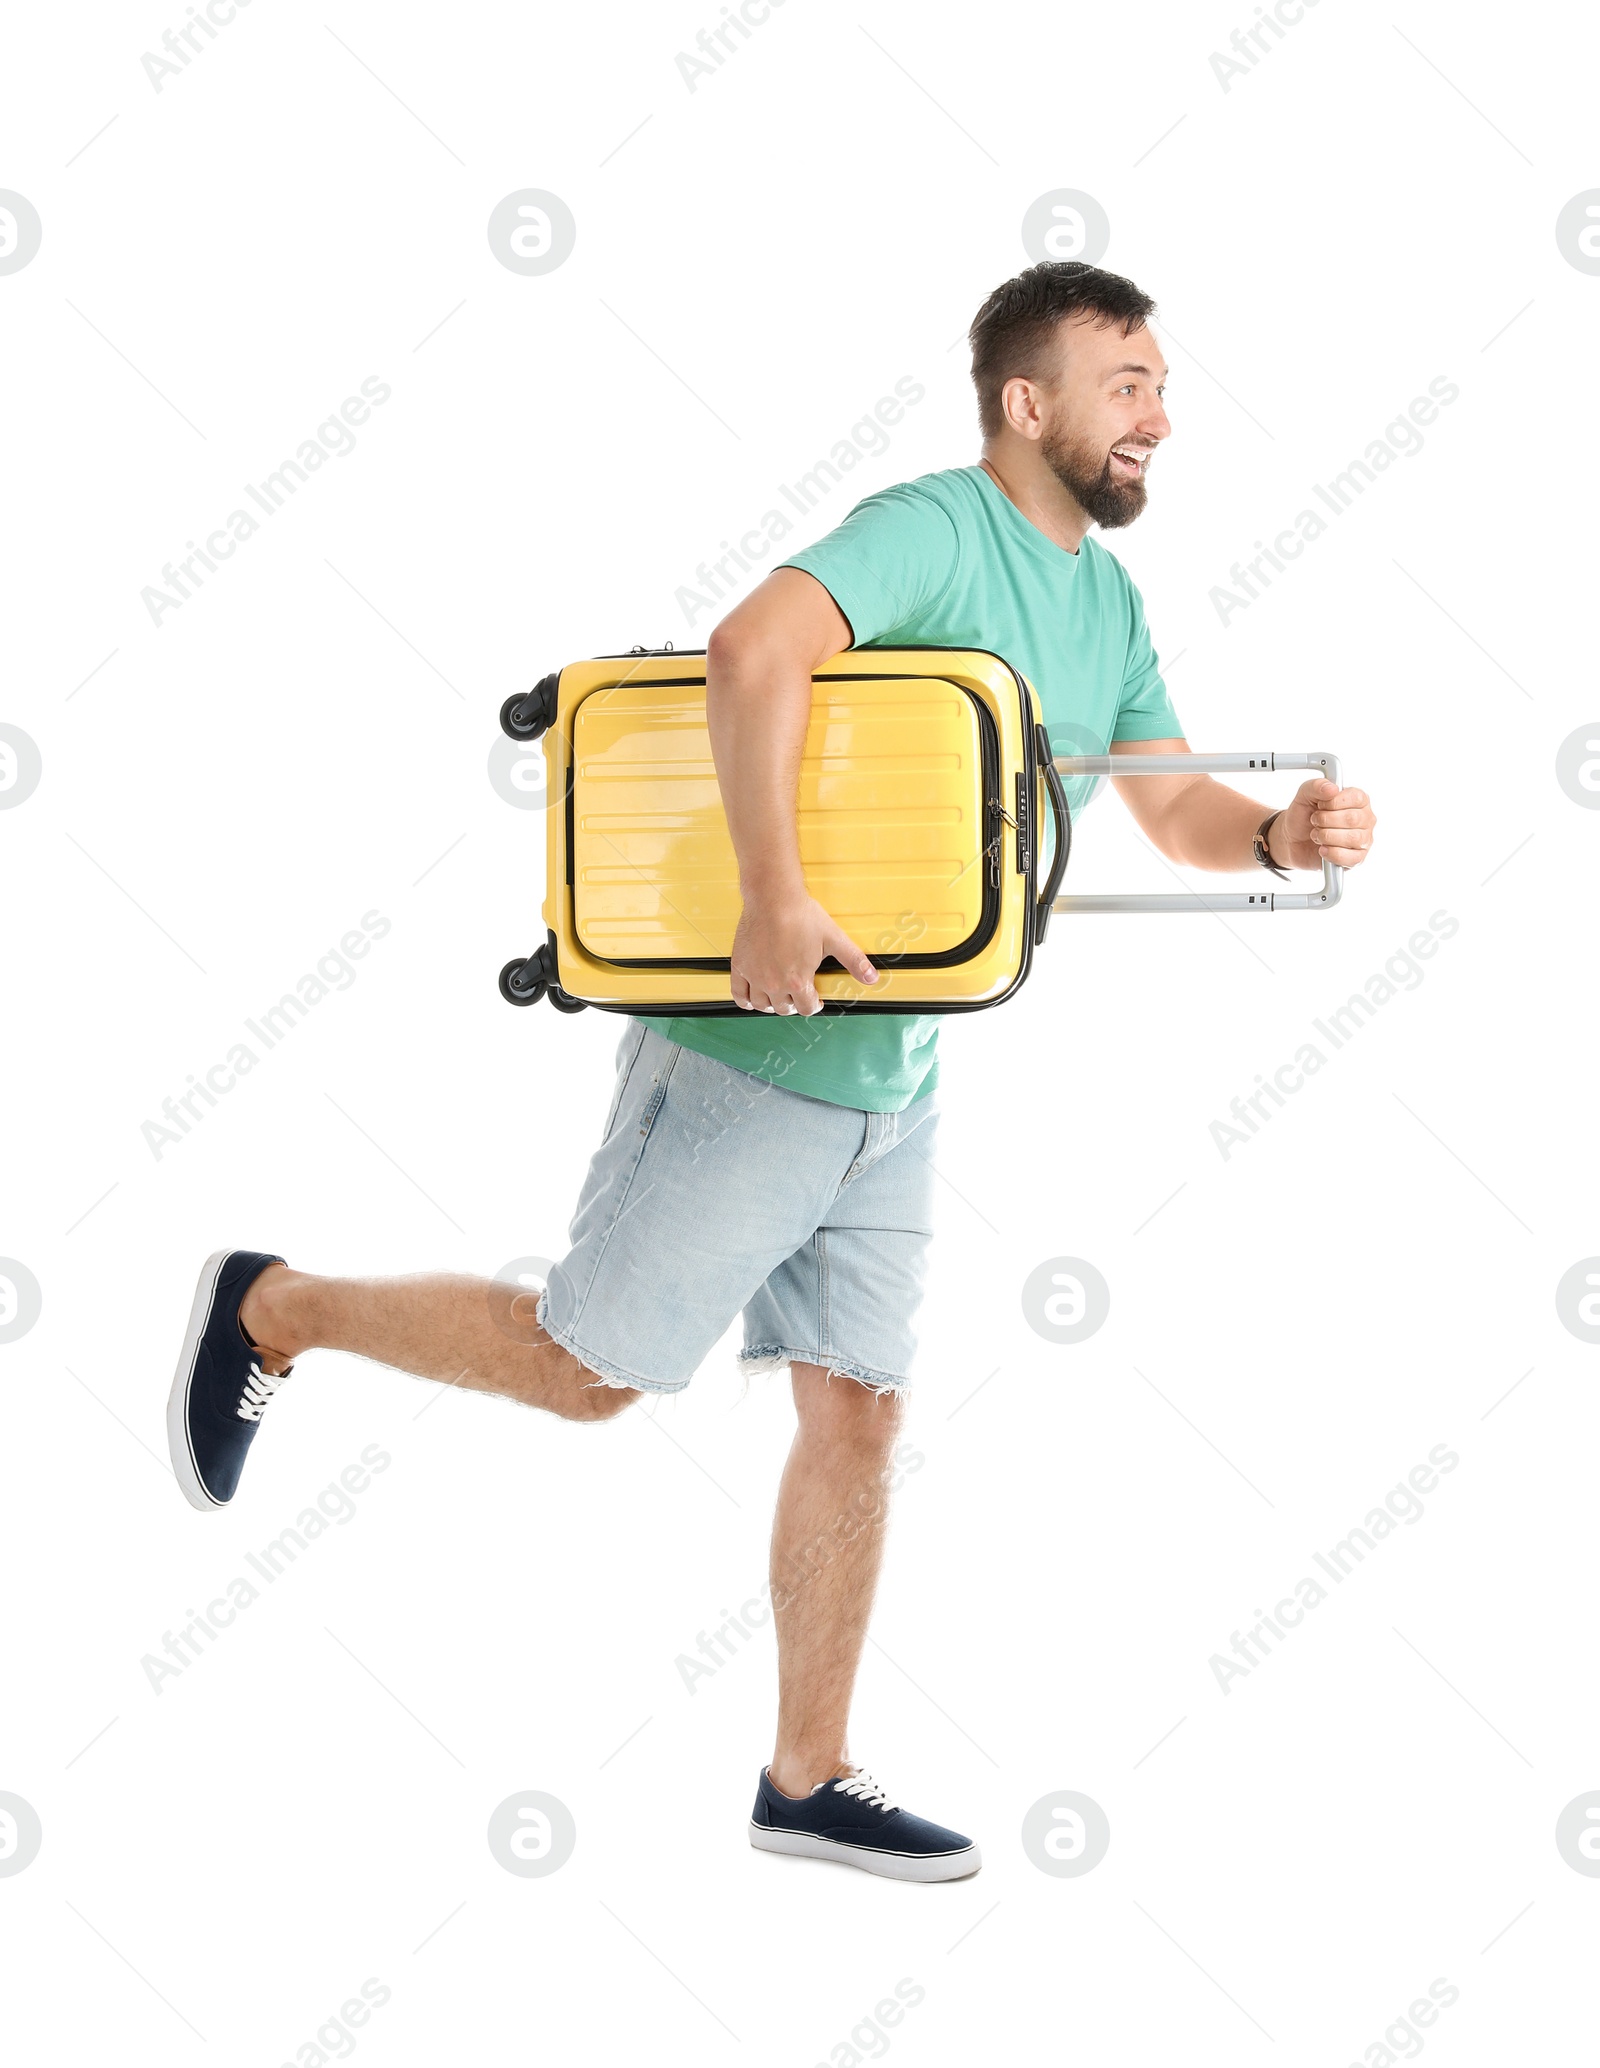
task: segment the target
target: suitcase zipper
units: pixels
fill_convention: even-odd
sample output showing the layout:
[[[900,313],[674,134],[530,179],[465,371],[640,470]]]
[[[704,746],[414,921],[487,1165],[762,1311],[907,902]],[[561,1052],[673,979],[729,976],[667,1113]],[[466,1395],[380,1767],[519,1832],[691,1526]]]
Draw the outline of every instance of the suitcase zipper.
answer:
[[[985,849],[989,862],[989,882],[992,887],[999,888],[1001,881],[1002,867],[1001,858],[1004,846],[1004,833],[997,830]],[[1005,825],[1020,832],[1017,819],[1005,807],[1000,799],[991,797],[986,801],[991,815],[991,825],[996,817]]]

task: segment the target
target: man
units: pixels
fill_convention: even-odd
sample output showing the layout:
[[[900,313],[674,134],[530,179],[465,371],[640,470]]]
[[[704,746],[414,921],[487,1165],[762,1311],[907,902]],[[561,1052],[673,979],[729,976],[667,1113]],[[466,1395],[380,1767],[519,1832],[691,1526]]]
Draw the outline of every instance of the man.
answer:
[[[796,788],[815,666],[850,646],[932,644],[991,648],[1029,675],[1063,744],[1090,736],[1122,754],[1187,752],[1157,667],[1137,589],[1088,527],[1121,528],[1145,508],[1150,460],[1169,433],[1151,300],[1125,279],[1078,263],[1036,265],[989,296],[970,331],[984,445],[979,465],[937,473],[866,498],[833,533],[777,569],[715,629],[708,648],[708,723],[744,900],[731,958],[731,995],[750,1017],[629,1020],[610,1112],[571,1227],[573,1246],[529,1317],[517,1288],[453,1274],[362,1282],[314,1277],[262,1253],[220,1252],[204,1270],[168,1413],[174,1464],[185,1493],[200,1508],[229,1501],[262,1414],[295,1358],[316,1346],[350,1351],[422,1377],[504,1395],[580,1422],[610,1419],[643,1394],[680,1391],[741,1310],[747,1371],[789,1366],[799,1425],[780,1488],[771,1550],[780,1705],[773,1760],[761,1774],[749,1836],[758,1847],[922,1881],[960,1878],[980,1864],[971,1840],[901,1809],[849,1759],[847,1716],[876,1581],[927,1243],[937,1111],[936,1016],[820,1014],[814,974],[830,955],[869,988],[873,965],[808,892],[797,853]],[[1364,792],[1313,779],[1277,813],[1203,776],[1168,775],[1114,783],[1151,843],[1176,862],[1216,870],[1352,867],[1366,859],[1375,820]]]

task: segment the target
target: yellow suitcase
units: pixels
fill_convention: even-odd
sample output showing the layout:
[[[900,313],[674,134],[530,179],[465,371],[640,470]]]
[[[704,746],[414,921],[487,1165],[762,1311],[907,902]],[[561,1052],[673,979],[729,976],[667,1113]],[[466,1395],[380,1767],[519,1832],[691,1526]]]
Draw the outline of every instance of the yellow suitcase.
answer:
[[[847,650],[817,669],[798,785],[799,851],[808,888],[880,972],[869,987],[828,959],[815,979],[824,1012],[955,1012],[998,1004],[1026,979],[1053,913],[1324,910],[1339,901],[1343,873],[1325,863],[1321,891],[1058,895],[1072,840],[1064,777],[1311,769],[1340,780],[1332,753],[1265,753],[1053,757],[1032,684],[993,652],[929,646]],[[667,648],[578,661],[505,702],[500,723],[515,742],[543,741],[547,836],[544,946],[504,965],[499,988],[508,1002],[672,1015],[740,1013],[729,992],[729,954],[740,910],[737,864],[726,824],[705,720],[705,653]],[[1048,868],[1041,870],[1041,837],[1047,812],[1054,828]]]
[[[954,1011],[996,1004],[1023,982],[1046,927],[1069,847],[1065,791],[1051,763],[1033,687],[1005,661],[987,652],[932,647],[845,651],[817,670],[799,780],[797,830],[808,887],[880,971],[876,985],[863,985],[829,958],[816,977],[824,1011]],[[543,739],[547,828],[545,946],[501,972],[502,995],[520,1005],[547,995],[560,1010],[737,1014],[728,987],[729,953],[740,909],[736,860],[725,821],[705,720],[705,653],[662,650],[579,661],[505,703],[501,725],[514,740]],[[1054,805],[1057,843],[1047,882],[1038,881],[1040,814]]]

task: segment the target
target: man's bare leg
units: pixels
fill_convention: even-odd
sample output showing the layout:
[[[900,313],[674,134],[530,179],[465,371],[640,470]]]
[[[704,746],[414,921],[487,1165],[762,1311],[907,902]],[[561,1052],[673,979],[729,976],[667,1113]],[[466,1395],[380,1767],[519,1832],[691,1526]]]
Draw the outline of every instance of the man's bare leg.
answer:
[[[640,1397],[638,1391],[605,1384],[546,1334],[533,1318],[538,1297],[523,1287],[458,1274],[434,1273],[382,1279],[326,1279],[273,1264],[253,1282],[240,1308],[240,1323],[260,1347],[263,1368],[276,1373],[308,1349],[327,1348],[350,1352],[420,1377],[505,1396],[577,1422],[610,1419]]]
[[[902,1424],[902,1402],[814,1365],[795,1364],[792,1379],[798,1426],[779,1489],[772,1544],[772,1588],[779,1655],[780,1711],[771,1777],[783,1792],[797,1796],[848,1767],[848,1713],[881,1562],[892,1457]],[[367,1280],[322,1278],[273,1265],[254,1282],[241,1308],[241,1322],[261,1348],[265,1368],[280,1368],[312,1347],[344,1350],[425,1378],[498,1394],[578,1421],[609,1419],[638,1398],[638,1392],[596,1384],[592,1373],[546,1335],[533,1319],[534,1296],[519,1287],[450,1273]]]
[[[902,1401],[817,1366],[796,1363],[791,1371],[799,1424],[780,1485],[771,1552],[772,1595],[779,1657],[779,1721],[770,1777],[783,1793],[797,1797],[849,1768],[847,1718],[882,1558],[891,1462],[903,1421]]]

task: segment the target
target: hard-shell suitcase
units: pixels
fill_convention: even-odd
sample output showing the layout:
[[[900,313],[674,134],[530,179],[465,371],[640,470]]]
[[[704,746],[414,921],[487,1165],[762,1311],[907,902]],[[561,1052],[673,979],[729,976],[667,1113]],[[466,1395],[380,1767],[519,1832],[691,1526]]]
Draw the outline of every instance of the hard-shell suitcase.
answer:
[[[868,987],[829,958],[815,978],[824,1012],[952,1012],[999,1004],[1025,981],[1054,911],[1313,908],[1337,901],[1339,872],[1325,867],[1322,892],[1057,898],[1070,851],[1071,821],[1062,776],[1316,767],[1339,779],[1333,755],[1052,756],[1033,685],[1000,656],[976,649],[849,649],[817,668],[797,790],[800,862],[810,891],[875,964],[879,980]],[[739,1013],[729,994],[729,954],[740,910],[737,862],[727,829],[705,720],[705,652],[635,651],[573,663],[503,706],[502,727],[515,741],[543,740],[547,832],[544,946],[505,965],[499,987],[509,1002],[678,1015]],[[1040,867],[1046,814],[1054,827],[1049,866]]]

